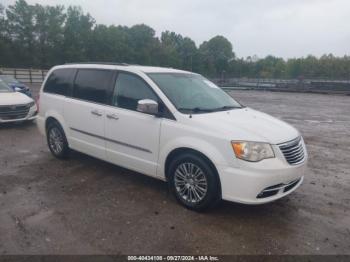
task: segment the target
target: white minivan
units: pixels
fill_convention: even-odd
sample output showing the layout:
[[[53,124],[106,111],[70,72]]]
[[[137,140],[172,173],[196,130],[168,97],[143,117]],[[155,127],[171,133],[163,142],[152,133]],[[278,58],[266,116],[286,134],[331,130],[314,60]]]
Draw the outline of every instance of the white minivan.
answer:
[[[100,159],[168,182],[170,188],[179,202],[188,208],[195,210],[203,210],[213,205],[222,199],[245,204],[260,204],[274,201],[291,193],[302,184],[307,160],[307,153],[303,139],[298,131],[287,123],[263,113],[241,105],[213,83],[198,74],[174,69],[120,64],[69,64],[51,68],[41,88],[37,123],[41,133],[46,135],[49,148],[53,155],[59,158],[67,158],[70,148]]]

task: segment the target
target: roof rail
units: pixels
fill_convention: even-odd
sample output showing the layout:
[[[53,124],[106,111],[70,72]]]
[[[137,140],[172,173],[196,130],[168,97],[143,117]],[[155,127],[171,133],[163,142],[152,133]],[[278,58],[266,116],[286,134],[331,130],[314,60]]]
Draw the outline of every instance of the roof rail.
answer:
[[[73,62],[68,62],[70,63],[65,63],[66,65],[79,64],[94,64],[109,65],[115,65],[128,66],[130,65],[126,63],[122,63],[106,62],[75,62],[77,63]]]

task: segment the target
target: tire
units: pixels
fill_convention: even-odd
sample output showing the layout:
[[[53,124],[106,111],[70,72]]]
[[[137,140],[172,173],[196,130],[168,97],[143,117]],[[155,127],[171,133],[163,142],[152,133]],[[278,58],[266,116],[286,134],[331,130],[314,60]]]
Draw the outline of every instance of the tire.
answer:
[[[203,211],[216,205],[221,199],[220,182],[217,173],[207,162],[204,158],[192,153],[185,153],[177,157],[170,163],[168,171],[168,180],[170,189],[179,203],[191,210],[198,211]]]
[[[69,147],[65,134],[63,129],[59,123],[55,121],[49,123],[46,131],[47,141],[48,146],[51,152],[55,157],[60,159],[64,159],[68,158],[70,150]]]

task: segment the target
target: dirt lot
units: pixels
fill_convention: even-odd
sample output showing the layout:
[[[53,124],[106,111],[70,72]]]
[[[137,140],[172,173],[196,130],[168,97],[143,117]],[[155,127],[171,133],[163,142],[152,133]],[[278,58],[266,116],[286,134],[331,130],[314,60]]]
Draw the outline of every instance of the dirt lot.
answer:
[[[310,155],[309,170],[304,183],[296,192],[285,198],[271,204],[260,206],[247,206],[224,202],[216,209],[204,214],[195,213],[180,207],[169,194],[165,183],[137,174],[75,152],[69,161],[59,161],[51,156],[44,141],[33,124],[7,125],[0,127],[0,254],[198,254],[350,254],[350,97],[307,94],[277,93],[250,91],[231,91],[232,95],[245,105],[264,111],[293,124],[303,133]]]

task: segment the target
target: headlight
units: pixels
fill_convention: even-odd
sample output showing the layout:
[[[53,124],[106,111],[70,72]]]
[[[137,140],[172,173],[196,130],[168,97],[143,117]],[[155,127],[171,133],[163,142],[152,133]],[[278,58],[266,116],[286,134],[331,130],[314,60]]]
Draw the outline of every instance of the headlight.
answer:
[[[263,159],[274,158],[275,156],[272,148],[270,144],[257,142],[237,141],[232,141],[231,143],[235,154],[237,158],[247,161],[253,162],[257,162],[263,160]]]
[[[30,108],[34,106],[35,104],[34,100],[33,102],[29,103],[28,106]]]

